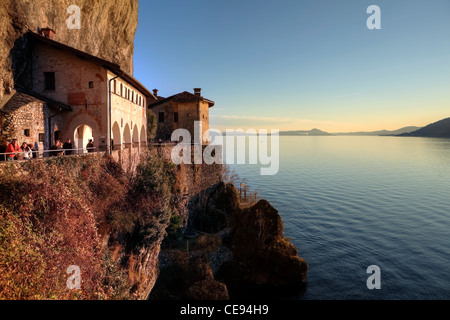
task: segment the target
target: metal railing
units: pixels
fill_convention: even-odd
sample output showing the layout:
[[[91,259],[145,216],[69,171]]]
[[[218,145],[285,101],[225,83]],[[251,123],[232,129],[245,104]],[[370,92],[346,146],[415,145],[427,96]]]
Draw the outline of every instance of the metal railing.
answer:
[[[0,161],[26,161],[52,157],[65,156],[72,156],[88,154],[96,153],[97,148],[94,147],[92,148],[65,149],[45,150],[41,151],[37,150],[24,151],[20,151],[9,153],[0,153]],[[11,157],[12,154],[15,157]]]
[[[258,201],[258,196],[257,192],[251,191],[245,187],[238,187],[239,197],[241,205],[248,206],[250,206],[256,204]]]

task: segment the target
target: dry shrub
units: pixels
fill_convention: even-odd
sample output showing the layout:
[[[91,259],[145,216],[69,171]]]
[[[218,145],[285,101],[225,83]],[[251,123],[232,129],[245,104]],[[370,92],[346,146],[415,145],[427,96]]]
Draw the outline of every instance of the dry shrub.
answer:
[[[221,244],[221,240],[220,237],[212,235],[205,234],[201,234],[196,240],[193,250],[212,251],[216,250]]]
[[[128,299],[134,282],[144,279],[146,275],[134,275],[134,266],[119,265],[119,261],[131,262],[129,258],[147,248],[152,248],[164,238],[171,216],[175,215],[173,187],[174,183],[173,167],[153,152],[138,166],[136,175],[131,179],[122,171],[121,166],[108,157],[89,156],[81,157],[57,157],[42,161],[23,162],[15,170],[6,168],[0,176],[0,293],[0,299]],[[66,270],[72,264],[81,268],[82,290],[69,292],[66,287],[67,275]],[[113,260],[105,243],[114,249],[114,255],[118,261]]]
[[[0,197],[0,205],[3,213],[0,224],[0,250],[1,254],[0,279],[2,290],[0,297],[4,299],[67,299],[71,298],[90,299],[107,298],[111,288],[102,284],[101,280],[106,274],[102,265],[103,251],[97,227],[104,221],[105,210],[111,205],[121,200],[123,192],[128,187],[108,173],[105,160],[88,157],[82,159],[70,157],[47,161],[37,161],[24,164],[19,170],[25,170],[27,174],[10,176],[0,175],[0,187],[3,191]],[[77,265],[81,268],[82,292],[70,291],[66,289],[67,269],[71,265]],[[16,243],[11,247],[10,242]]]

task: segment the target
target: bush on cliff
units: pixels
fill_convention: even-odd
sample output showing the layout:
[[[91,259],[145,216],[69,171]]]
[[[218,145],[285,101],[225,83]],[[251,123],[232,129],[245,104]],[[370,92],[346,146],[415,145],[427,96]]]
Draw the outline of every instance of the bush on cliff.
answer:
[[[172,176],[165,163],[154,154],[148,156],[138,168],[135,178],[131,179],[122,171],[121,166],[108,157],[89,156],[81,157],[61,157],[40,161],[17,163],[16,167],[4,167],[0,177],[0,271],[0,299],[127,299],[135,297],[130,295],[132,287],[137,287],[141,278],[133,273],[132,267],[118,263],[143,248],[159,246],[174,210],[171,206]],[[66,269],[73,264],[81,267],[82,290],[68,290],[66,286],[67,276]]]
[[[106,206],[120,200],[118,195],[125,186],[109,172],[105,161],[99,161],[93,157],[86,157],[82,162],[75,158],[68,158],[24,163],[13,172],[0,175],[0,206],[2,214],[0,218],[0,286],[2,290],[0,296],[5,299],[90,299],[107,297],[107,293],[111,288],[104,286],[97,279],[104,277],[102,262],[102,249],[98,227],[104,218]],[[65,270],[72,265],[80,266],[84,290],[76,291],[67,290],[66,281],[68,277]],[[16,246],[10,246],[11,241],[15,241]]]

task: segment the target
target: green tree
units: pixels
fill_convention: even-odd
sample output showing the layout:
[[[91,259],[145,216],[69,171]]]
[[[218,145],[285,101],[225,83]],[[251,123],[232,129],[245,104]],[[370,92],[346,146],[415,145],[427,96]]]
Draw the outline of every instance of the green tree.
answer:
[[[152,140],[155,138],[157,129],[157,119],[155,114],[149,109],[147,111],[147,134],[148,140]]]

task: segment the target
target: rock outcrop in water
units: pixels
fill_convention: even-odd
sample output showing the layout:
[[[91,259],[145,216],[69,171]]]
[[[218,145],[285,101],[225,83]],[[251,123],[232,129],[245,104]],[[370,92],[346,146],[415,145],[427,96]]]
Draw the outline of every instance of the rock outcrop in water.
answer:
[[[16,41],[29,30],[37,32],[39,28],[50,27],[56,31],[55,40],[104,59],[117,63],[125,70],[132,74],[133,66],[134,38],[138,23],[138,0],[79,0],[75,2],[70,0],[2,0],[0,4],[0,100],[14,88],[12,65],[16,65],[16,60],[22,61],[26,58],[20,55],[27,54],[19,49],[11,53]],[[81,29],[68,30],[66,22],[70,16],[67,12],[68,7],[75,4],[81,8]]]
[[[202,239],[202,243],[209,243],[198,250],[194,247],[190,253],[170,250],[163,252],[160,256],[161,275],[158,279],[150,299],[197,299],[252,298],[255,293],[265,297],[276,292],[299,292],[304,288],[307,281],[308,264],[305,260],[299,257],[297,250],[284,236],[284,226],[279,214],[266,200],[262,200],[250,208],[240,209],[239,201],[236,190],[232,184],[221,184],[200,195],[198,201],[193,200],[191,206],[191,223],[195,228],[203,221],[202,226],[208,229],[225,219],[229,222],[228,228],[210,236],[209,240]],[[208,270],[207,277],[194,277],[190,274],[205,274],[204,270]],[[194,208],[201,202],[203,208]],[[219,243],[214,237],[221,237]],[[223,213],[226,217],[221,217],[219,213]],[[195,217],[200,214],[201,218]]]
[[[278,212],[265,200],[261,200],[251,208],[236,211],[233,217],[234,223],[234,229],[230,241],[231,249],[233,253],[233,259],[224,265],[221,271],[225,282],[232,287],[238,288],[244,285],[259,287],[286,289],[299,289],[306,284],[308,265],[304,259],[299,258],[297,250],[284,236],[284,225]]]

